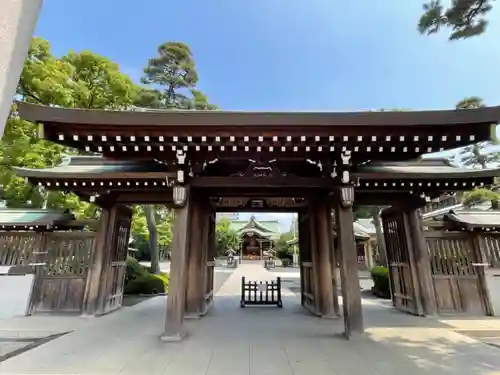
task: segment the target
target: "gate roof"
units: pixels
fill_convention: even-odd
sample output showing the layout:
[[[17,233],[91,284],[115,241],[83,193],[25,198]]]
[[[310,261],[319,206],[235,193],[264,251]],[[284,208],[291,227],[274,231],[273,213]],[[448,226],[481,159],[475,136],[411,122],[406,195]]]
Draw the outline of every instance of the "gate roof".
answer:
[[[138,203],[148,199],[159,199],[160,195],[167,196],[165,189],[170,187],[175,175],[173,167],[156,161],[111,159],[97,156],[72,156],[68,163],[56,167],[43,169],[13,168],[18,176],[27,178],[31,183],[53,189],[75,192],[87,197],[95,194],[104,195],[110,191],[124,195],[134,195]],[[473,188],[492,184],[494,176],[500,176],[500,169],[468,169],[457,167],[445,159],[420,159],[407,162],[374,162],[359,166],[352,170],[353,178],[356,182],[356,202],[371,202],[376,205],[377,200],[391,200],[395,194],[425,194],[435,196],[451,191],[469,190]],[[196,189],[204,189],[208,196],[217,197],[231,197],[286,196],[299,198],[311,193],[306,188],[327,191],[332,189],[331,180],[322,176],[318,166],[308,164],[309,177],[289,177],[277,178],[269,177],[213,176],[209,174],[202,174],[191,182]],[[219,208],[231,208],[231,198]],[[249,203],[241,199],[234,199],[240,205]],[[299,202],[294,203],[299,208]],[[265,181],[270,181],[268,186]]]
[[[500,107],[490,107],[462,110],[386,112],[287,112],[169,111],[148,110],[132,111],[118,111],[56,108],[19,102],[18,109],[22,118],[41,123],[45,139],[90,152],[96,152],[117,158],[144,158],[164,160],[175,160],[176,152],[190,152],[189,160],[210,160],[216,157],[244,157],[264,155],[268,158],[277,157],[300,157],[309,156],[317,160],[333,159],[342,152],[351,151],[354,164],[372,160],[409,160],[425,153],[437,152],[491,139],[494,133],[492,129],[500,120]]]

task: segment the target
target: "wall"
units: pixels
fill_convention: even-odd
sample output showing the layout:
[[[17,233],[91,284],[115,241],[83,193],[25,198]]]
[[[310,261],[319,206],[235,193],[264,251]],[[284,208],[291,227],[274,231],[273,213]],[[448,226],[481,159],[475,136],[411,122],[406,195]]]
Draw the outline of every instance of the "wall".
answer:
[[[500,269],[496,269],[487,269],[485,270],[487,289],[488,287],[488,292],[495,316],[500,316]]]
[[[5,121],[9,113],[17,84],[21,73],[38,17],[39,12],[42,4],[42,0],[0,0],[0,138],[3,134],[5,125]]]
[[[12,275],[0,274],[0,319],[13,317],[16,316],[24,316],[26,313],[31,294],[32,286],[34,278],[34,274],[20,275]]]

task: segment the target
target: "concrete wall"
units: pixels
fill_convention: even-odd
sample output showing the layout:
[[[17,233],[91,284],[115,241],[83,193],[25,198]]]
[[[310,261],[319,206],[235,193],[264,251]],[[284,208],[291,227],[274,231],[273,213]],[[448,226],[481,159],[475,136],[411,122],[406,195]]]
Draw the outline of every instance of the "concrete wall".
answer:
[[[3,134],[5,125],[5,121],[9,113],[15,91],[24,63],[42,4],[42,0],[0,0],[0,138]]]
[[[486,278],[486,282],[490,298],[494,312],[494,316],[500,316],[500,269],[485,269]]]
[[[26,315],[26,313],[31,293],[34,278],[34,274],[20,275],[12,275],[0,274],[0,319]]]

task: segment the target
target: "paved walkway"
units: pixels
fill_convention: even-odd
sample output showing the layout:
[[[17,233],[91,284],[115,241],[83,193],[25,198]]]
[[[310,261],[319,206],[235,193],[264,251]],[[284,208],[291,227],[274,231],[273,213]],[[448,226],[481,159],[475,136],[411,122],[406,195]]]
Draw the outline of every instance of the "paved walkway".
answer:
[[[73,324],[75,331],[22,354],[0,363],[0,374],[39,374],[208,375],[302,375],[410,375],[421,374],[444,375],[500,375],[500,350],[452,331],[448,325],[433,319],[422,319],[394,311],[384,302],[369,298],[364,299],[364,313],[366,320],[367,332],[365,336],[349,341],[342,338],[343,320],[322,320],[310,316],[301,308],[298,296],[288,289],[284,291],[284,308],[239,308],[240,276],[245,275],[249,279],[270,279],[275,276],[260,265],[245,264],[235,270],[221,287],[216,297],[214,307],[206,317],[197,321],[187,321],[186,326],[190,335],[184,342],[167,344],[159,341],[164,321],[165,301],[161,296],[98,319],[62,318],[60,322],[67,329]],[[56,324],[58,318],[35,317],[21,319],[31,325],[45,321],[45,327]],[[13,324],[0,321],[0,328]],[[491,320],[492,325],[498,324],[498,320]]]

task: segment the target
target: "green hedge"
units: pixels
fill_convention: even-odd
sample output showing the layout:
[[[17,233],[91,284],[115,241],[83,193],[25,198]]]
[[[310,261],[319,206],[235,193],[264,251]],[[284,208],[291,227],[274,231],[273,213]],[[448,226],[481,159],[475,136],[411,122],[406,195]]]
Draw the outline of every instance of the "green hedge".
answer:
[[[371,269],[370,274],[371,272],[371,277],[374,283],[374,288],[373,286],[372,292],[379,297],[384,298],[391,298],[390,289],[389,273],[387,268],[382,266],[376,266]]]
[[[124,294],[153,294],[166,293],[168,290],[168,274],[164,273],[156,274],[151,274],[146,267],[142,266],[135,258],[128,257],[126,261],[126,273],[124,289]]]
[[[143,277],[148,275],[149,273],[148,269],[140,264],[138,260],[129,256],[128,256],[126,260],[126,269],[125,284],[140,277]]]

